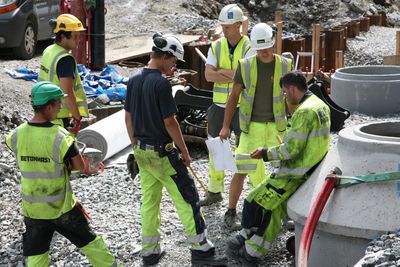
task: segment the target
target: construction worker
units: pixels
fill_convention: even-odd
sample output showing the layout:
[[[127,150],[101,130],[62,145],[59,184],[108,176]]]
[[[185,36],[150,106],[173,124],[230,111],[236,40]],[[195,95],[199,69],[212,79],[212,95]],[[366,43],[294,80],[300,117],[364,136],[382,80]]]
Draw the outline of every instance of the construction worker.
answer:
[[[265,161],[280,160],[282,164],[277,171],[269,176],[264,182],[251,191],[244,201],[242,220],[242,229],[240,233],[228,240],[228,254],[245,264],[256,266],[257,258],[263,257],[267,253],[270,246],[281,230],[281,220],[287,216],[287,200],[308,177],[324,157],[328,150],[330,142],[329,134],[330,130],[330,109],[324,102],[307,90],[307,84],[305,76],[299,72],[290,72],[282,77],[281,82],[288,103],[297,107],[291,118],[290,126],[282,144],[278,146],[259,148],[252,152],[250,156],[254,159],[261,159]]]
[[[172,87],[166,78],[162,76],[174,69],[178,60],[183,60],[184,49],[180,41],[173,35],[154,34],[153,39],[154,46],[147,66],[132,76],[128,81],[125,105],[125,121],[128,133],[134,148],[134,155],[138,165],[141,179],[142,200],[141,209],[142,243],[141,257],[145,266],[157,264],[164,254],[160,247],[160,205],[163,187],[165,187],[173,202],[185,230],[187,241],[191,246],[191,262],[195,265],[225,266],[226,257],[219,257],[215,255],[215,249],[213,245],[207,238],[206,226],[203,215],[200,210],[198,193],[193,180],[187,169],[191,160],[188,150],[184,142],[180,128],[175,116],[177,108],[172,95]]]
[[[261,183],[265,178],[265,168],[264,163],[260,160],[250,159],[249,154],[258,147],[263,146],[270,146],[277,145],[278,141],[277,137],[285,132],[287,123],[286,116],[285,104],[282,90],[279,84],[279,79],[286,73],[291,70],[291,60],[272,53],[275,42],[274,31],[270,26],[264,23],[259,23],[254,26],[251,32],[251,41],[252,49],[256,50],[256,54],[247,58],[239,60],[239,64],[234,79],[233,89],[228,101],[224,117],[223,126],[219,134],[222,140],[230,137],[230,125],[236,114],[236,107],[240,97],[239,119],[241,132],[239,145],[235,152],[238,172],[234,174],[230,185],[228,211],[225,214],[224,223],[233,230],[240,230],[240,224],[236,212],[237,203],[243,188],[244,179],[248,173],[252,187],[254,187]]]
[[[224,37],[213,42],[208,52],[205,70],[205,77],[207,81],[214,83],[213,94],[213,103],[209,108],[207,112],[208,132],[208,137],[218,137],[222,126],[225,107],[232,88],[233,77],[239,60],[249,54],[250,44],[248,37],[241,34],[241,29],[243,22],[248,19],[244,17],[241,9],[235,4],[231,4],[224,7],[219,14],[219,22],[223,29]],[[210,164],[209,169],[209,191],[205,198],[201,200],[200,205],[205,206],[222,201],[222,193],[224,190],[224,170],[216,171],[214,165],[211,155],[209,159]],[[236,108],[234,117],[229,129],[233,130],[236,136],[236,143],[238,143],[240,132],[238,113]],[[246,33],[248,29],[244,29]]]
[[[71,188],[69,174],[71,170],[79,170],[88,174],[95,174],[97,170],[87,168],[80,154],[74,139],[63,127],[51,123],[60,111],[62,99],[65,95],[57,85],[49,82],[38,82],[33,87],[31,93],[34,116],[29,122],[21,124],[6,137],[6,145],[14,152],[21,175],[21,186],[22,208],[26,230],[23,236],[23,255],[27,257],[25,266],[32,267],[45,267],[49,266],[48,252],[53,235],[56,231],[68,239],[79,248],[82,253],[86,255],[92,265],[102,267],[117,266],[116,260],[109,250],[101,237],[95,235],[91,229],[85,216],[83,208],[77,201]]]
[[[60,14],[56,20],[51,20],[50,24],[53,28],[53,32],[56,34],[55,39],[55,43],[45,49],[40,64],[40,68],[38,76],[38,81],[49,81],[59,85],[62,91],[68,95],[62,101],[61,111],[57,115],[57,119],[53,122],[67,128],[72,128],[75,133],[79,130],[80,122],[83,117],[88,117],[89,115],[86,95],[77,69],[77,65],[75,59],[69,52],[78,46],[80,33],[85,30],[80,20],[71,14]]]

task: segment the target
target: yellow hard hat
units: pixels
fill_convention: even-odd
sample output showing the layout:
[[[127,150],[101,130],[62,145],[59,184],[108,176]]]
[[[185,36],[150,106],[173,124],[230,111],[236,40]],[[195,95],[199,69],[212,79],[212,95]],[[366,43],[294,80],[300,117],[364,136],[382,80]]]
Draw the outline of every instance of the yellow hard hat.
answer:
[[[69,14],[62,14],[57,17],[57,18],[55,22],[55,26],[53,32],[56,33],[60,31],[72,32],[75,31],[84,31],[85,29],[82,24],[82,23],[78,18],[73,15]],[[52,24],[51,21],[50,24]]]

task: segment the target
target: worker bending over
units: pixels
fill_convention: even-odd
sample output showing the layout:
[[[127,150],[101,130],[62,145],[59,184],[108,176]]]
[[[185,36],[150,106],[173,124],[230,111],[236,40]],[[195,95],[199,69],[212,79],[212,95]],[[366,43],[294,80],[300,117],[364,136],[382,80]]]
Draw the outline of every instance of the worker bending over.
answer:
[[[254,159],[261,159],[265,161],[280,160],[282,165],[276,172],[268,176],[266,180],[250,192],[246,198],[244,204],[241,224],[243,228],[240,233],[229,239],[227,253],[231,256],[245,264],[256,265],[257,259],[267,254],[271,245],[281,230],[281,220],[287,216],[287,202],[290,197],[309,176],[326,154],[328,150],[330,142],[329,134],[330,130],[330,109],[324,102],[307,90],[307,83],[303,74],[299,72],[290,72],[281,78],[281,86],[283,87],[288,104],[297,106],[292,116],[288,130],[282,144],[275,146],[256,149],[250,156]]]
[[[227,104],[222,128],[219,134],[222,140],[230,136],[230,125],[235,116],[237,104],[240,98],[239,120],[241,132],[239,145],[235,152],[235,156],[238,172],[234,174],[230,186],[228,210],[225,215],[225,223],[234,230],[240,228],[240,224],[236,214],[236,206],[242,191],[245,177],[249,174],[252,187],[255,187],[265,179],[265,168],[264,163],[260,160],[250,158],[249,154],[257,148],[265,146],[267,147],[274,146],[279,144],[279,136],[283,136],[287,125],[285,104],[282,89],[279,83],[280,78],[291,69],[292,62],[288,59],[272,53],[275,42],[275,32],[270,26],[264,23],[259,23],[254,26],[251,32],[251,41],[252,49],[256,50],[256,55],[240,60],[235,74],[233,88]],[[232,217],[232,213],[235,216],[229,220],[227,218]]]
[[[117,266],[117,262],[108,249],[101,237],[95,235],[91,229],[81,207],[73,193],[70,182],[70,170],[76,170],[85,171],[90,170],[85,165],[73,137],[63,127],[51,123],[56,117],[60,110],[64,94],[58,86],[49,82],[39,82],[34,85],[31,93],[34,116],[29,122],[21,124],[6,137],[6,145],[14,152],[21,175],[21,187],[22,209],[26,231],[23,235],[23,255],[27,257],[25,266],[32,267],[45,267],[49,266],[48,252],[53,235],[56,231],[68,239],[79,248],[82,253],[86,255],[92,265],[96,267],[104,267]],[[94,174],[98,171],[93,169]]]
[[[160,205],[163,187],[165,187],[173,202],[185,230],[187,241],[191,246],[191,262],[195,265],[225,266],[226,257],[219,257],[215,255],[215,249],[212,243],[208,240],[205,221],[200,209],[198,193],[193,180],[187,169],[191,160],[188,150],[184,142],[180,128],[175,116],[177,108],[172,95],[172,88],[168,80],[162,75],[170,72],[176,65],[178,59],[183,60],[184,51],[181,42],[173,35],[154,34],[153,39],[154,45],[150,56],[150,60],[147,66],[133,75],[128,81],[125,105],[125,121],[128,133],[134,148],[134,155],[137,161],[141,182],[142,197],[141,212],[142,240],[142,249],[141,253],[144,266],[156,265],[164,254],[160,247],[160,226],[161,220]]]

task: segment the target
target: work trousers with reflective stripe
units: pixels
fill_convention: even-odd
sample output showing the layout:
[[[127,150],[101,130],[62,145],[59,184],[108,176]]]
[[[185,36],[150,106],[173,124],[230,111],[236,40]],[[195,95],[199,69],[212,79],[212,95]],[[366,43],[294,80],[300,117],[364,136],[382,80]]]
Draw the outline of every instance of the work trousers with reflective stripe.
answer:
[[[224,116],[225,108],[219,106],[214,103],[207,109],[207,128],[209,137],[218,137],[220,132],[222,128]],[[215,170],[213,159],[209,155],[209,184],[208,188],[210,192],[215,193],[224,192],[224,170]],[[237,146],[240,134],[239,117],[239,109],[237,108],[234,115],[230,126],[230,130],[234,132],[236,136],[236,144]]]
[[[260,258],[266,254],[272,242],[274,241],[281,230],[282,220],[287,217],[287,202],[290,197],[304,181],[304,179],[271,179],[269,176],[265,181],[252,190],[246,198],[244,204],[241,223],[243,228],[240,233],[246,240],[245,245],[246,250],[251,256]]]
[[[191,245],[193,250],[208,251],[213,248],[212,242],[207,241],[205,220],[200,210],[199,200],[199,196],[193,180],[182,160],[180,158],[176,148],[165,156],[160,158],[159,153],[150,149],[144,150],[135,145],[134,151],[135,157],[138,164],[141,179],[142,201],[141,211],[142,239],[142,256],[160,253],[160,234],[159,230],[161,221],[160,204],[162,196],[162,190],[165,187],[176,208],[179,217],[183,225],[187,238],[187,242]]]
[[[250,180],[252,187],[255,187],[263,181],[266,177],[265,171],[265,167],[264,163],[262,159],[251,159],[250,154],[258,148],[261,147],[270,147],[275,146],[279,144],[278,137],[278,132],[276,128],[276,124],[273,122],[264,123],[256,122],[250,122],[249,129],[248,133],[242,132],[240,136],[240,142],[238,147],[235,152],[236,164],[238,169],[238,173],[247,174],[249,175]]]
[[[87,257],[92,266],[99,267],[104,267],[117,266],[116,260],[110,252],[102,239],[94,234],[90,227],[86,218],[78,207],[75,206],[72,210],[64,214],[59,218],[50,220],[38,219],[33,219],[25,217],[24,222],[26,227],[26,231],[23,235],[23,252],[24,256],[27,256],[26,262],[28,267],[49,267],[48,252],[54,231],[56,231],[65,237],[78,247]]]

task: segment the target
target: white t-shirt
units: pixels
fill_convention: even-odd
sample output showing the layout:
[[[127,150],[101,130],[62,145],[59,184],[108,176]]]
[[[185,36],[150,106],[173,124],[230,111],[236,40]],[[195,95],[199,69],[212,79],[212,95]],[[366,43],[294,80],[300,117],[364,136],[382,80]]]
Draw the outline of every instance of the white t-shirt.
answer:
[[[217,61],[212,51],[212,50],[211,46],[208,51],[207,59],[205,64],[207,65],[207,64],[211,65],[215,67],[217,67]],[[245,58],[249,57],[256,54],[256,50],[250,48],[245,55]]]

